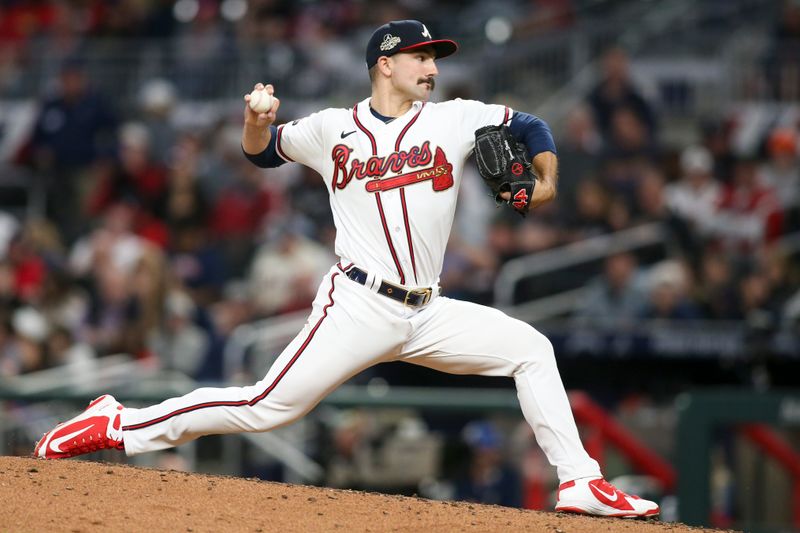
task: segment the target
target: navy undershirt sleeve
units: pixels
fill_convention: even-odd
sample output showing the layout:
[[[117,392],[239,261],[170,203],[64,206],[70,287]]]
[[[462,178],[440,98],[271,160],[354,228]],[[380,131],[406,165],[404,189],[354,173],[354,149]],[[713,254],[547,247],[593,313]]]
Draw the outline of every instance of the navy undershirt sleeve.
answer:
[[[269,126],[271,134],[271,138],[265,150],[258,154],[248,154],[242,149],[245,156],[255,165],[262,168],[275,168],[287,162],[279,156],[276,149],[277,127],[273,126]]]
[[[515,111],[509,126],[510,131],[515,138],[526,146],[532,158],[542,152],[549,151],[557,155],[555,144],[549,127],[546,122],[535,116],[525,113]]]

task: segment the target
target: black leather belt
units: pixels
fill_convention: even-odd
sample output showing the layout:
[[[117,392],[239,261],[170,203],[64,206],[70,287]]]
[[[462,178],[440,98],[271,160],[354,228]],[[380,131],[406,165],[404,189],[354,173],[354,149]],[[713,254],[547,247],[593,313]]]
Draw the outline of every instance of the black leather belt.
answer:
[[[412,307],[419,307],[428,303],[432,296],[432,288],[407,290],[400,286],[384,281],[382,281],[378,289],[378,293]],[[366,285],[368,273],[356,267],[352,267],[344,273],[348,278],[363,285]]]

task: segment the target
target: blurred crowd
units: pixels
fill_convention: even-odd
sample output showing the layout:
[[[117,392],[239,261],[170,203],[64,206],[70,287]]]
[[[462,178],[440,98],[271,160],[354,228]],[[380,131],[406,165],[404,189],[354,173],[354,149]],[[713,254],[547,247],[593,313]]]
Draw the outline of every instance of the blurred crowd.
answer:
[[[179,370],[197,379],[222,379],[224,349],[234,329],[241,324],[308,308],[322,275],[334,261],[334,233],[325,186],[314,172],[296,164],[265,172],[247,162],[239,145],[241,115],[225,116],[206,127],[181,127],[176,119],[178,87],[158,78],[144,84],[137,107],[120,109],[112,94],[97,88],[79,52],[86,39],[100,35],[185,38],[187,65],[203,46],[216,46],[232,37],[270,46],[285,42],[301,43],[331,32],[341,39],[385,19],[416,15],[413,3],[379,2],[368,11],[361,2],[287,2],[263,0],[248,2],[247,17],[237,18],[237,2],[185,2],[98,2],[1,2],[0,34],[6,61],[23,64],[31,42],[46,39],[59,55],[54,90],[41,97],[32,127],[13,154],[9,168],[25,173],[45,197],[45,217],[31,217],[9,208],[0,213],[0,376],[12,376],[63,364],[84,365],[107,354],[124,353],[161,368]],[[441,283],[449,296],[491,304],[493,281],[501,265],[514,258],[653,222],[667,227],[669,256],[652,266],[632,252],[611,255],[573,315],[586,323],[608,324],[641,319],[759,320],[777,327],[795,328],[800,316],[797,257],[782,247],[782,238],[799,230],[800,194],[799,121],[791,117],[764,129],[744,153],[732,141],[745,125],[728,116],[709,117],[696,124],[698,141],[678,146],[664,144],[659,105],[641,91],[631,75],[628,54],[620,47],[605,52],[596,84],[556,130],[561,170],[559,199],[524,219],[505,209],[496,209],[471,165],[467,170]],[[565,14],[546,18],[554,25],[570,24],[569,2],[532,2],[538,11]],[[191,26],[175,22],[180,5],[196,8]],[[468,96],[469,88],[451,85],[439,97]],[[528,20],[528,31],[543,31]]]
[[[287,0],[96,0],[26,1],[4,0],[0,6],[0,90],[21,95],[39,70],[54,72],[62,59],[86,50],[86,38],[103,43],[91,50],[94,66],[131,63],[132,70],[169,71],[184,98],[207,98],[230,96],[231,66],[252,74],[270,73],[271,80],[280,82],[284,95],[290,92],[300,98],[330,98],[331,86],[351,80],[362,71],[363,46],[373,29],[388,20],[423,18],[433,34],[458,38],[482,32],[486,19],[493,14],[502,14],[505,20],[515,20],[519,36],[536,34],[572,24],[578,0],[503,0],[490,9],[481,2],[431,1],[410,1],[318,0],[303,2]],[[117,67],[112,80],[99,80],[105,84],[118,86],[135,73]],[[137,41],[139,59],[130,53],[130,41]]]

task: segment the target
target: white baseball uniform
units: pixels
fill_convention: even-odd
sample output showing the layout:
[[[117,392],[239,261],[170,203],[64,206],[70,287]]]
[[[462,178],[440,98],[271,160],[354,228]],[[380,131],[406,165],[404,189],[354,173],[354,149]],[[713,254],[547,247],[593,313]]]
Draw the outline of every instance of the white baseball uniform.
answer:
[[[507,107],[462,100],[434,103],[415,102],[405,114],[387,123],[372,115],[369,98],[348,109],[327,109],[277,128],[276,148],[281,158],[310,166],[322,176],[328,189],[336,230],[336,252],[340,259],[322,280],[307,323],[259,382],[247,387],[203,388],[147,408],[122,411],[123,441],[128,455],[169,448],[208,434],[267,431],[290,423],[311,410],[326,395],[355,374],[377,363],[400,360],[451,373],[514,377],[523,413],[562,482],[600,474],[599,466],[583,448],[557,368],[551,342],[534,328],[495,309],[439,296],[438,280],[453,220],[463,167],[474,146],[474,131],[480,127],[509,122],[513,112]],[[405,289],[417,289],[413,296],[425,295],[420,306],[407,305],[392,297]]]

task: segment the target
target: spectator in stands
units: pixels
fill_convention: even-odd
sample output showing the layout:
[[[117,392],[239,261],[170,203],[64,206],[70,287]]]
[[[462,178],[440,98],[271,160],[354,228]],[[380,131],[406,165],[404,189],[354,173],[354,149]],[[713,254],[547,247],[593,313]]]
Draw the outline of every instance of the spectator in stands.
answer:
[[[94,347],[100,356],[119,353],[132,354],[136,356],[145,355],[140,352],[143,346],[135,341],[132,334],[133,324],[137,317],[133,315],[134,310],[128,306],[130,293],[129,278],[121,271],[113,268],[105,267],[97,269],[91,278],[89,311],[82,329],[80,338],[84,339]]]
[[[323,447],[323,452],[326,456],[326,474],[325,485],[335,487],[346,487],[363,486],[363,482],[359,478],[359,456],[364,455],[361,450],[368,446],[372,425],[370,420],[362,410],[349,410],[337,414],[332,419],[331,444]]]
[[[769,307],[776,310],[779,316],[796,290],[800,276],[800,272],[792,268],[789,254],[779,247],[773,247],[765,250],[757,256],[757,269],[763,273],[769,283]]]
[[[691,239],[686,243],[690,253],[694,256],[699,256],[703,245],[703,238],[707,236],[710,230],[711,217],[716,207],[720,193],[720,187],[713,175],[713,159],[711,153],[704,147],[695,145],[687,148],[681,153],[680,162],[680,168],[681,174],[679,180],[666,186],[666,204],[671,214],[683,223],[690,231],[685,234]]]
[[[462,431],[462,438],[469,449],[470,463],[465,476],[455,481],[455,500],[468,501],[512,507],[520,507],[522,502],[521,491],[521,480],[516,469],[505,461],[503,435],[491,421],[471,421]]]
[[[497,257],[484,246],[477,246],[470,243],[461,237],[460,233],[453,233],[450,238],[444,260],[440,283],[446,293],[451,297],[489,305],[491,302],[492,284],[498,265]]]
[[[178,133],[173,122],[173,116],[176,110],[177,102],[177,94],[174,85],[165,79],[155,78],[144,83],[139,94],[139,105],[141,113],[141,120],[148,133],[149,146],[154,162],[165,167],[170,161],[171,151],[177,143]]]
[[[560,208],[568,211],[576,204],[578,184],[587,179],[591,178],[595,175],[603,148],[603,140],[598,131],[591,110],[587,107],[582,105],[573,109],[567,116],[564,135],[560,138],[558,147],[559,157],[559,191],[557,200]]]
[[[145,251],[148,243],[133,233],[133,227],[135,216],[135,206],[129,203],[116,203],[107,209],[99,226],[90,233],[77,241],[72,247],[69,257],[69,263],[72,273],[79,278],[86,278],[105,269],[114,269],[126,276],[131,274]]]
[[[135,200],[141,209],[149,213],[155,212],[155,208],[166,190],[166,168],[154,160],[151,154],[151,141],[149,132],[142,123],[129,122],[120,127],[119,142],[119,153],[113,164],[108,166],[108,171],[102,175],[102,181],[95,186],[89,206],[92,216],[102,212],[110,205],[123,200]]]
[[[0,260],[0,322],[9,319],[5,315],[20,305],[20,300],[17,294],[15,283],[15,277],[13,265],[7,258],[3,257]]]
[[[13,333],[13,339],[7,356],[9,360],[4,363],[10,367],[10,375],[18,375],[45,369],[47,365],[45,347],[44,343],[49,332],[50,327],[43,315],[33,307],[25,306],[17,309],[12,313],[11,322]]]
[[[302,217],[305,223],[309,225],[309,236],[325,244],[333,251],[335,232],[331,223],[332,217],[330,203],[326,187],[317,173],[308,167],[302,166],[297,177],[288,183],[286,193],[291,211],[296,216]]]
[[[769,278],[766,273],[757,268],[753,268],[750,272],[746,273],[739,282],[739,289],[741,318],[746,321],[750,329],[760,332],[771,332],[777,329],[781,322],[782,302],[773,293]]]
[[[622,199],[631,211],[636,210],[638,188],[645,175],[650,172],[656,160],[656,154],[654,146],[650,143],[643,123],[628,109],[623,108],[615,111],[612,116],[612,129],[603,153],[602,174],[602,179],[613,195]]]
[[[645,168],[637,187],[636,196],[637,201],[636,206],[636,218],[639,223],[663,221],[667,220],[669,216],[666,200],[665,191],[665,179],[661,170],[655,166]]]
[[[169,251],[169,269],[172,275],[188,292],[195,303],[201,306],[209,305],[218,301],[225,282],[228,277],[224,255],[221,251],[217,242],[210,238],[209,230],[203,224],[193,223],[183,223],[173,228],[171,236],[171,247]]]
[[[10,240],[6,254],[12,273],[14,296],[23,302],[36,302],[40,299],[44,284],[46,273],[46,266],[42,257],[38,254],[29,238],[23,233],[19,233]]]
[[[702,135],[702,141],[701,145],[707,148],[713,157],[713,166],[712,175],[719,181],[724,184],[730,183],[733,173],[733,169],[738,158],[734,153],[732,139],[735,126],[735,120],[730,120],[717,119],[706,122],[701,125]]]
[[[764,185],[775,190],[779,200],[787,215],[786,227],[800,227],[800,158],[798,158],[797,131],[790,128],[775,128],[769,135],[766,145],[768,160],[758,171],[762,177]]]
[[[236,51],[218,18],[219,3],[208,0],[197,1],[198,10],[192,20],[182,25],[174,43],[174,56],[181,59],[174,66],[178,88],[183,97],[199,99],[218,96],[217,89],[225,77],[219,74],[226,72],[225,66],[234,59]]]
[[[176,290],[171,290],[164,299],[164,306],[163,319],[160,325],[149,333],[147,342],[150,349],[157,358],[160,368],[166,370],[176,370],[191,377],[196,377],[201,369],[210,349],[210,339],[208,334],[193,322],[195,311],[195,305],[187,293]]]
[[[732,266],[727,257],[708,247],[702,256],[697,276],[697,282],[694,287],[694,300],[698,303],[702,316],[709,319],[730,320],[739,317],[739,300],[735,284],[735,278]]]
[[[77,335],[87,315],[88,309],[88,296],[83,288],[79,286],[65,265],[51,265],[48,269],[45,280],[41,299],[38,307],[55,329],[63,328],[72,336]]]
[[[136,339],[136,343],[141,346],[141,358],[150,357],[154,355],[151,350],[144,348],[148,340],[162,324],[164,320],[164,302],[169,290],[172,274],[166,271],[166,257],[160,249],[151,246],[146,248],[130,277],[130,292],[128,298],[128,306],[131,317],[130,322],[131,336]]]
[[[612,47],[604,53],[602,60],[602,71],[600,81],[588,96],[588,102],[593,111],[596,124],[605,138],[611,138],[614,127],[614,117],[617,111],[625,109],[640,123],[645,132],[649,144],[656,140],[657,124],[655,113],[652,107],[635,86],[629,72],[629,61],[627,52],[619,47]]]
[[[335,261],[330,251],[318,243],[306,237],[295,223],[289,222],[282,227],[275,229],[275,234],[266,243],[259,247],[250,270],[251,293],[258,313],[268,316],[304,309],[310,306],[316,292],[316,286],[319,280]]]
[[[651,267],[647,277],[648,294],[649,298],[640,316],[647,319],[686,320],[698,319],[700,314],[698,309],[688,297],[690,293],[690,281],[685,265],[676,260],[666,260]]]
[[[83,338],[92,344],[101,355],[120,352],[137,356],[145,356],[141,322],[142,310],[135,298],[135,274],[142,260],[150,253],[156,253],[153,246],[133,233],[135,207],[129,204],[114,204],[107,210],[101,225],[88,235],[78,240],[70,251],[69,262],[71,271],[89,290],[89,310],[83,326]]]
[[[230,184],[220,190],[211,209],[210,228],[213,235],[219,242],[224,253],[228,270],[235,276],[242,276],[252,258],[255,238],[264,232],[270,217],[275,217],[281,202],[275,188],[266,179],[262,170],[240,157]],[[316,175],[316,184],[324,186]]]
[[[632,208],[622,196],[615,196],[610,199],[607,217],[608,226],[611,233],[630,228],[634,222],[633,220],[634,216],[632,212]]]
[[[117,119],[102,94],[91,88],[83,60],[72,58],[64,63],[60,70],[58,92],[44,100],[35,122],[26,160],[44,177],[47,189],[47,206],[54,221],[70,242],[81,231],[87,216],[81,192],[93,178],[90,171],[102,158],[110,158],[115,151]]]
[[[508,212],[503,211],[498,213],[491,221],[487,233],[487,246],[491,254],[495,256],[500,264],[502,264],[521,255],[517,242],[517,229],[519,222],[510,216]]]
[[[22,238],[27,244],[33,252],[43,260],[48,269],[56,266],[63,266],[65,259],[65,251],[61,237],[56,226],[50,221],[44,218],[28,218],[25,223],[22,229]]]
[[[553,202],[538,210],[538,216],[528,218],[521,223],[517,229],[517,247],[521,254],[526,255],[541,251],[557,246],[561,242],[562,236],[562,231],[556,220],[557,207]]]
[[[76,386],[85,384],[86,377],[96,364],[96,354],[94,350],[89,344],[77,340],[69,330],[63,327],[54,326],[46,339],[47,360],[50,367],[61,367],[63,371],[63,379],[62,384]]]
[[[611,230],[609,215],[612,201],[605,187],[597,180],[589,178],[581,180],[576,187],[575,202],[575,210],[569,210],[564,213],[567,241],[579,240],[607,233]]]
[[[158,217],[166,223],[170,232],[174,232],[176,228],[187,226],[205,226],[209,220],[210,206],[201,188],[199,170],[201,145],[199,139],[189,133],[183,133],[179,138],[174,148],[167,177],[166,189],[155,209]]]
[[[800,94],[798,87],[798,79],[800,79],[800,7],[795,0],[783,0],[781,14],[773,33],[772,42],[765,59],[766,74],[773,97],[779,100],[787,101],[796,100]]]
[[[622,162],[654,161],[657,155],[657,146],[651,137],[646,124],[631,108],[621,107],[612,111],[610,119],[610,128],[604,140],[604,150],[603,154],[606,161]]]
[[[761,184],[756,162],[753,158],[741,158],[734,167],[732,182],[724,187],[719,199],[711,223],[711,232],[721,249],[735,255],[742,255],[750,253],[765,243],[769,244],[775,241],[783,232],[783,212],[774,190]]]
[[[605,260],[604,271],[601,277],[592,282],[588,287],[587,293],[575,310],[574,316],[582,323],[604,326],[618,327],[630,324],[642,314],[646,301],[646,296],[642,286],[641,275],[638,270],[637,261],[633,254],[626,252],[611,255]]]

